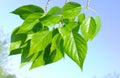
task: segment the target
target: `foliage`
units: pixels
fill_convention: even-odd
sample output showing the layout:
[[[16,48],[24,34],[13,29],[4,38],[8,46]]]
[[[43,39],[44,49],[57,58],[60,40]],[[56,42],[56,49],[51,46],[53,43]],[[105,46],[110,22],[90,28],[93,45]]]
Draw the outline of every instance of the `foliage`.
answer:
[[[83,64],[86,56],[88,47],[87,44],[88,41],[93,39],[96,35],[100,29],[101,25],[100,17],[98,16],[94,17],[90,16],[86,16],[86,14],[82,13],[81,12],[82,7],[81,6],[79,3],[73,2],[68,2],[61,8],[57,6],[52,7],[46,14],[43,9],[41,7],[34,5],[26,5],[18,8],[14,11],[12,13],[20,16],[24,21],[22,25],[15,28],[11,36],[10,55],[22,54],[21,55],[21,66],[22,66],[30,62],[32,62],[31,70],[33,68],[35,68],[44,65],[52,63],[58,61],[63,58],[66,53],[81,69],[83,68]]]
[[[6,34],[3,32],[2,27],[0,30],[0,67],[3,66],[3,63],[6,63],[7,59],[6,57],[8,56],[7,49],[8,49],[7,42]]]
[[[7,44],[8,46],[8,41],[6,37],[6,34],[2,31],[4,30],[0,29],[0,78],[17,78],[16,75],[15,75],[8,73],[6,68],[4,67],[7,65],[8,59],[8,54],[7,49],[8,51],[8,47]]]
[[[14,75],[4,72],[3,69],[0,69],[0,78],[17,78],[16,75]]]
[[[0,30],[0,53],[6,50],[6,46],[7,42],[5,35],[5,34],[1,28]]]

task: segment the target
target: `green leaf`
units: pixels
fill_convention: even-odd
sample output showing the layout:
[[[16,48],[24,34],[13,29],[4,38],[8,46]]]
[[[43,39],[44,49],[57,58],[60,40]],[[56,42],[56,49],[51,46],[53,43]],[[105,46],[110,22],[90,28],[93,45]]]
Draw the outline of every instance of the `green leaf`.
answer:
[[[28,56],[30,49],[30,41],[32,40],[28,40],[27,43],[26,47],[23,48],[23,50],[21,54],[22,54],[21,57],[21,67],[33,61],[34,61],[35,57],[36,59],[37,53],[28,57]]]
[[[73,2],[69,2],[65,4],[62,9],[63,14],[63,18],[75,19],[76,16],[80,13],[81,9],[81,5],[79,3]]]
[[[20,54],[22,50],[22,48],[20,48],[21,42],[19,41],[15,42],[10,44],[10,55]]]
[[[9,55],[14,55],[22,53],[23,48],[22,50],[22,48],[18,48],[18,49],[11,50]]]
[[[10,46],[10,54],[8,55],[13,55],[20,54],[22,52],[23,48],[20,48],[20,43],[18,42],[14,42],[16,43],[11,43]]]
[[[83,68],[83,64],[86,56],[87,50],[87,44],[85,40],[81,37],[82,36],[77,33],[73,32],[71,32],[68,36],[67,34],[65,38],[64,36],[64,46],[66,54],[74,61],[78,64],[81,69]]]
[[[101,28],[101,24],[102,26],[101,20],[99,16],[96,16],[95,19],[96,24],[96,28],[95,32],[91,38],[91,40],[97,35]]]
[[[49,10],[47,14],[50,15],[61,15],[62,13],[62,9],[60,7],[56,6],[53,7]]]
[[[40,14],[39,13],[35,13],[30,15],[25,19],[25,20],[23,24],[21,25],[19,30],[18,33],[30,33],[30,32],[35,25],[39,22]]]
[[[52,39],[56,34],[60,33],[59,32],[58,28],[56,28],[52,30]]]
[[[89,17],[85,19],[82,23],[80,27],[81,29],[81,31],[83,35],[85,40],[88,41],[90,39],[92,39],[94,34],[95,34],[96,30],[96,23],[93,17]]]
[[[44,27],[43,26],[41,23],[42,22],[37,22],[39,23],[36,23],[32,29],[32,32],[37,33],[35,32],[42,31]]]
[[[46,14],[48,15],[46,15],[42,18],[40,18],[41,23],[45,25],[46,26],[51,26],[56,24],[60,22],[61,18],[61,13],[62,15],[61,10],[62,9],[56,6],[52,8],[51,8],[49,12]]]
[[[62,51],[61,53],[61,50],[57,48],[57,49],[51,52],[50,49],[51,49],[51,45],[48,45],[45,50],[44,53],[44,58],[43,58],[45,62],[45,66],[47,64],[53,63],[63,58],[64,55]]]
[[[35,5],[24,5],[26,6],[22,6],[18,8],[14,11],[12,12],[11,13],[19,15],[22,19],[26,19],[30,14],[35,13],[40,13],[41,15],[45,12],[44,11],[42,8]]]
[[[22,47],[20,47],[24,44],[27,37],[27,34],[17,34],[17,33],[19,29],[19,27],[17,27],[17,29],[16,27],[12,33],[11,38],[10,51],[10,55],[20,54],[22,51]]]
[[[77,22],[69,22],[69,23],[65,25],[62,29],[62,35],[65,35],[69,33],[75,28],[79,25],[78,24]]]
[[[40,20],[43,25],[48,26],[52,26],[60,22],[61,17],[60,16],[56,16],[52,15],[54,16],[48,15],[47,15],[41,19]]]
[[[63,46],[63,42],[61,38],[63,38],[59,35],[61,34],[58,34],[54,35],[54,36],[52,40],[52,43],[48,45],[47,46],[44,51],[42,51],[34,61],[32,64],[31,68],[29,69],[31,69],[44,65],[48,64],[53,63],[63,58],[64,57]]]
[[[61,47],[63,46],[62,43],[58,46],[60,47],[55,50],[51,52],[50,51],[51,44],[50,44],[46,47],[44,51],[40,52],[40,53],[36,59],[32,64],[31,68],[29,69],[32,69],[40,66],[45,65],[56,62],[57,61],[63,58],[64,55],[63,52],[61,52],[60,48],[64,49]]]
[[[80,14],[78,17],[78,22],[81,24],[85,18],[85,14],[83,13],[84,14]]]
[[[64,56],[64,50],[63,43],[63,39],[61,39],[59,43],[60,44],[56,43],[57,44],[56,49],[57,50],[54,50],[51,54],[52,59],[54,55],[54,59],[51,60],[54,62],[55,62],[63,58]]]
[[[32,69],[40,66],[45,65],[45,62],[43,58],[44,56],[44,52],[42,50],[40,53],[39,51],[38,57],[34,60],[30,69]]]
[[[16,27],[12,33],[11,38],[11,43],[14,42],[21,41],[21,44],[23,44],[27,37],[27,34],[17,34],[18,30],[19,32],[20,27],[17,27],[17,29]]]
[[[50,45],[50,43],[52,39],[52,33],[53,32],[49,31],[45,30],[47,31],[38,32],[33,35],[31,40],[30,51],[29,56],[35,53],[42,51],[46,48],[49,43]]]
[[[24,50],[23,51],[21,57],[21,63],[27,62],[30,61],[30,57],[28,60],[28,56],[27,58],[29,52],[30,46],[30,39],[27,43],[26,47],[22,49]]]
[[[53,38],[52,40],[52,44],[50,49],[52,53],[59,45],[61,40],[61,35],[60,34],[56,34]]]
[[[52,60],[52,62],[55,62],[63,58],[64,57],[64,53],[63,42],[62,36],[60,34],[56,34],[52,40],[52,43],[50,49],[51,56],[50,57]]]

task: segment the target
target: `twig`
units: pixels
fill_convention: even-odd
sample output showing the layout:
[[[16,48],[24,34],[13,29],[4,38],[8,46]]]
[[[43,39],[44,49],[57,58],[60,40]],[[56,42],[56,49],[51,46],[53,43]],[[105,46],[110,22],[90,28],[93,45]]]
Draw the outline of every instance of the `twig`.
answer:
[[[69,2],[67,1],[69,0],[65,0],[65,3]]]
[[[90,0],[87,0],[86,6],[87,10],[89,8]]]
[[[48,0],[46,4],[46,7],[45,10],[47,14],[49,4],[50,2],[50,0]]]

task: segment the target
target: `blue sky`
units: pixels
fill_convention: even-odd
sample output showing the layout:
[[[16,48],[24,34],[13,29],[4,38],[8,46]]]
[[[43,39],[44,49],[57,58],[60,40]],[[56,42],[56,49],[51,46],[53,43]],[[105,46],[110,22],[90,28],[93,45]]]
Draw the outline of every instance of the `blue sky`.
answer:
[[[11,56],[14,58],[10,63],[13,65],[11,66],[13,70],[11,72],[18,74],[22,76],[26,76],[29,78],[92,78],[95,76],[98,78],[102,78],[102,76],[106,74],[115,72],[120,73],[120,60],[119,62],[120,56],[120,14],[120,8],[119,10],[120,5],[120,1],[118,0],[91,0],[90,7],[96,10],[102,20],[102,26],[101,30],[95,39],[91,42],[89,42],[89,47],[86,59],[84,65],[83,71],[81,71],[77,65],[67,57],[64,59],[58,62],[45,66],[40,67],[29,71],[28,69],[29,65],[26,66],[20,69],[19,68],[20,59],[20,55],[16,56]],[[10,12],[23,5],[30,4],[35,4],[40,6],[44,8],[46,4],[46,0],[0,0],[0,26],[2,26],[6,34],[7,33],[11,33],[13,29],[17,26],[21,25],[23,21],[17,16],[10,13]],[[51,7],[55,5],[61,6],[64,4],[65,0],[51,0],[50,4],[49,6]],[[82,5],[84,6],[86,4],[86,0],[69,0],[78,2]]]

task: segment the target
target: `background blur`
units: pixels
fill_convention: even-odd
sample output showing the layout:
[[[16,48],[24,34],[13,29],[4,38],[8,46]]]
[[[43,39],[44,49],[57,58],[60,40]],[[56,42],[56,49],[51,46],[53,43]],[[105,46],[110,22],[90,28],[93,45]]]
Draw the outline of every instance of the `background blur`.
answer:
[[[96,10],[99,16],[101,17],[102,21],[102,27],[100,32],[99,33],[92,42],[89,42],[89,47],[86,59],[84,65],[83,71],[81,71],[77,65],[70,59],[66,56],[66,58],[61,60],[61,61],[34,69],[29,71],[29,66],[31,65],[28,65],[22,68],[19,68],[20,62],[20,55],[12,56],[9,57],[5,55],[8,55],[9,53],[8,46],[7,46],[5,50],[1,50],[1,46],[5,48],[1,42],[0,49],[0,53],[2,56],[0,56],[0,60],[6,60],[3,62],[0,61],[0,65],[2,65],[3,70],[7,71],[7,73],[18,76],[16,77],[19,78],[120,78],[119,74],[120,72],[120,60],[119,62],[120,56],[120,12],[120,8],[119,10],[120,5],[120,1],[118,0],[91,0],[90,7]],[[2,42],[6,39],[8,45],[9,45],[10,34],[15,27],[21,25],[23,21],[17,16],[10,13],[10,12],[23,5],[32,4],[33,4],[43,7],[41,8],[45,8],[45,7],[47,0],[0,0],[0,40],[4,39],[3,40]],[[59,6],[63,6],[65,2],[65,0],[51,0],[49,7],[49,8],[55,5]],[[82,5],[85,6],[86,4],[86,0],[69,0],[72,1],[78,2]],[[1,53],[1,52],[5,52],[5,54],[4,54]],[[3,55],[6,57],[4,58],[3,59]],[[0,74],[1,76],[1,72],[0,70]],[[92,13],[95,15],[97,14]],[[89,11],[88,14],[90,13]],[[3,33],[4,31],[4,35]]]

